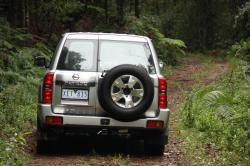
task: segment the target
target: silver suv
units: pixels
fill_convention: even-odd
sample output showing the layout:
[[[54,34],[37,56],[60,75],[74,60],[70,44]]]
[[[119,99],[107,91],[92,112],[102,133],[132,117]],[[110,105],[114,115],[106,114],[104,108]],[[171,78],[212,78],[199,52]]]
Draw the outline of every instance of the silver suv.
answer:
[[[166,80],[160,73],[160,68],[158,64],[157,56],[151,41],[148,37],[124,34],[92,33],[65,33],[59,44],[49,66],[44,57],[36,57],[35,61],[36,65],[48,67],[39,90],[39,96],[37,118],[37,129],[38,133],[37,146],[37,150],[41,150],[45,145],[48,140],[56,139],[69,134],[89,136],[113,135],[114,136],[130,138],[136,138],[144,140],[145,151],[154,154],[162,155],[168,139],[168,126],[169,110],[167,107],[167,85]]]

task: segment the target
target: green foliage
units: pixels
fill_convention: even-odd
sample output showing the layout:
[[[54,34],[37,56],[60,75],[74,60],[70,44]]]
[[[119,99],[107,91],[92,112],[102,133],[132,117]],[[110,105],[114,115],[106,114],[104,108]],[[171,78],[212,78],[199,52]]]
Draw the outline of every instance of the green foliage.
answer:
[[[147,36],[152,39],[157,52],[160,60],[167,64],[176,64],[176,56],[179,54],[185,54],[184,50],[186,46],[184,42],[180,40],[167,38],[155,27],[152,25],[155,25],[154,18],[146,17],[144,17],[139,20],[136,19],[131,21],[130,26],[130,31],[133,33]]]
[[[27,159],[24,154],[24,146],[26,142],[23,135],[19,133],[13,133],[15,134],[10,134],[8,135],[8,139],[0,139],[0,165],[12,166],[13,165],[23,165],[23,161]]]
[[[40,55],[42,55],[48,58],[52,56],[52,51],[48,48],[44,44],[40,42],[36,43],[33,42],[33,37],[31,34],[25,33],[25,31],[21,29],[14,29],[9,26],[7,22],[0,22],[0,37],[1,35],[0,42],[0,69],[7,71],[8,70],[16,71],[21,69],[22,70],[31,69],[33,62],[34,57]],[[33,48],[28,46],[31,45],[34,44]]]
[[[245,73],[248,75],[250,75],[250,38],[245,39],[247,40],[242,40],[238,43],[236,43],[236,44],[232,46],[231,50],[229,51],[229,55],[231,56],[235,56],[243,60],[244,60],[248,63],[245,68]]]
[[[39,31],[41,36],[45,38],[50,41],[50,45],[54,46],[59,40],[62,33],[69,31],[92,31],[98,24],[103,24],[104,16],[104,9],[90,3],[86,5],[82,2],[78,0],[70,0],[72,1],[64,0],[52,0],[50,1],[42,1],[38,2],[39,4],[39,8],[32,11],[32,14],[38,16],[37,27],[37,31]]]
[[[244,6],[241,8],[240,9],[238,13],[235,18],[235,22],[234,27],[238,34],[238,36],[241,40],[243,38],[245,39],[249,37],[250,35],[250,2],[246,2]]]
[[[239,43],[235,43],[237,44],[233,45],[233,47],[230,53],[232,54],[230,55],[234,54],[235,56],[240,58],[248,62],[250,62],[250,38],[249,38],[245,40],[241,40],[241,42]]]
[[[165,35],[171,38],[178,38],[183,40],[186,44],[190,50],[199,50],[204,51],[207,49],[226,48],[233,43],[234,39],[234,32],[233,27],[234,15],[231,9],[230,5],[231,1],[205,0],[189,0],[187,1],[169,1],[162,12],[160,16],[162,23],[162,29]],[[236,8],[238,7],[232,4],[232,9]]]
[[[235,163],[241,164],[250,162],[249,153],[250,155],[250,131],[249,127],[250,117],[250,93],[249,88],[250,82],[250,78],[244,74],[244,67],[246,63],[234,58],[232,61],[232,72],[222,80],[214,84],[206,86],[199,86],[195,88],[185,101],[182,113],[182,120],[184,125],[189,128],[192,128],[201,135],[200,141],[207,144],[212,144],[214,149],[219,149],[222,151],[226,161],[228,165],[233,159]]]
[[[129,165],[129,161],[130,159],[129,155],[125,156],[124,156],[120,154],[116,155],[113,157],[111,164],[112,162],[112,165],[116,165],[123,166]]]
[[[53,52],[42,43],[37,43],[33,42],[33,36],[29,34],[24,33],[23,30],[9,28],[8,23],[0,26],[0,81],[0,131],[0,165],[21,165],[26,157],[24,149],[26,143],[24,137],[25,133],[30,130],[31,126],[33,126],[35,122],[37,94],[37,87],[43,71],[33,66],[33,62],[34,56],[43,55],[49,58]]]

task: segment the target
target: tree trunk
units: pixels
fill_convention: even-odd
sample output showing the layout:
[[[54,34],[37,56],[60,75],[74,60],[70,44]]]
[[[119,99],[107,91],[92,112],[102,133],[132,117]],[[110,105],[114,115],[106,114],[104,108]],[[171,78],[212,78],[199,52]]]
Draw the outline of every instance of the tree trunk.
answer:
[[[130,0],[129,3],[129,13],[131,14],[133,10],[134,4],[134,0]]]
[[[104,6],[105,10],[105,23],[108,24],[109,20],[108,6],[108,0],[105,0]]]
[[[140,12],[139,5],[139,3],[140,5],[139,0],[135,0],[135,15],[138,19],[140,16]]]
[[[24,25],[26,24],[25,20],[27,19],[25,19],[26,13],[26,7],[25,9],[26,5],[26,0],[21,0],[21,27],[23,28],[27,27]]]
[[[27,29],[28,30],[29,30],[30,20],[29,14],[30,14],[29,4],[29,0],[25,0],[25,26]]]
[[[160,15],[160,11],[159,2],[158,0],[155,0],[154,4],[155,2],[155,13],[158,15]]]
[[[117,10],[117,14],[118,24],[120,27],[124,25],[124,0],[116,0]]]
[[[14,20],[13,19],[13,15],[11,11],[14,5],[13,4],[13,0],[9,0],[7,6],[7,19],[11,25],[12,23],[13,25]]]
[[[84,6],[85,10],[85,14],[87,12],[88,4],[88,0],[85,0],[85,4],[84,2],[85,5]]]

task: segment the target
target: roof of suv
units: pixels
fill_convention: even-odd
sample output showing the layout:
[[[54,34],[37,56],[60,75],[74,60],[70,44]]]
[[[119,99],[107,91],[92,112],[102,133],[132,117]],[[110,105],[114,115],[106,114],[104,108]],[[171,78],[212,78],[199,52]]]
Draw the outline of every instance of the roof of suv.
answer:
[[[68,39],[94,39],[111,40],[128,41],[142,42],[146,42],[151,39],[145,36],[141,36],[132,34],[125,34],[107,33],[102,33],[84,32],[74,32],[70,33],[66,33],[63,35],[66,35]]]

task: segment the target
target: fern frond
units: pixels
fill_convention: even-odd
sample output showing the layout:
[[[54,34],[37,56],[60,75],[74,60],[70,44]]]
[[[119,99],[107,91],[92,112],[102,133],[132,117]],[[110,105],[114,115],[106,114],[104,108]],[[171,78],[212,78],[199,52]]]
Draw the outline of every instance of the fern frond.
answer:
[[[168,38],[165,38],[165,42],[170,45],[182,48],[187,48],[186,44],[181,40]]]
[[[204,95],[203,99],[204,101],[207,106],[211,106],[215,104],[219,99],[225,98],[225,96],[223,92],[219,91],[211,91]]]
[[[232,107],[228,105],[222,104],[218,106],[216,110],[216,113],[219,118],[220,116],[220,120],[221,119],[229,120],[233,115]]]

